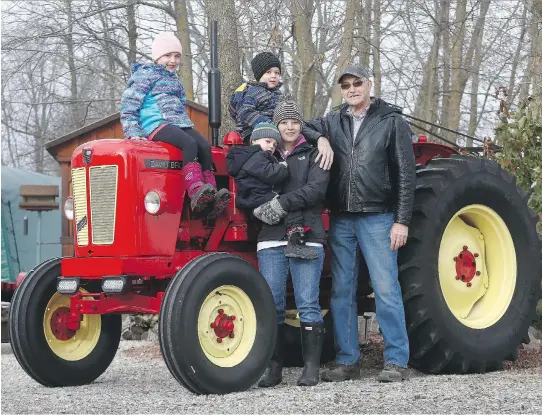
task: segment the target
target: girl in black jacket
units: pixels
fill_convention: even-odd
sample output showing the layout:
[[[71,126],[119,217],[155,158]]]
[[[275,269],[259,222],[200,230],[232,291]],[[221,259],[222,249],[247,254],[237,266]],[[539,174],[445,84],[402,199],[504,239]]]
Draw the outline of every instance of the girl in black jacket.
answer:
[[[257,385],[261,387],[269,387],[277,385],[282,382],[285,306],[285,288],[289,269],[291,273],[296,304],[300,315],[304,370],[297,383],[300,386],[312,386],[317,384],[319,380],[320,357],[324,332],[323,321],[319,304],[319,285],[324,259],[325,232],[321,216],[330,173],[322,169],[316,161],[318,151],[309,144],[301,134],[302,117],[296,103],[290,100],[286,100],[279,103],[274,113],[273,120],[281,134],[282,141],[279,153],[287,162],[290,176],[282,186],[282,195],[254,210],[254,215],[265,223],[258,237],[257,253],[260,271],[270,286],[275,302],[277,312],[278,330],[277,341],[271,362],[267,372]],[[301,210],[305,224],[310,224],[310,230],[306,233],[304,242],[318,253],[317,259],[288,258],[284,253],[288,242],[287,226],[284,219],[289,213]]]

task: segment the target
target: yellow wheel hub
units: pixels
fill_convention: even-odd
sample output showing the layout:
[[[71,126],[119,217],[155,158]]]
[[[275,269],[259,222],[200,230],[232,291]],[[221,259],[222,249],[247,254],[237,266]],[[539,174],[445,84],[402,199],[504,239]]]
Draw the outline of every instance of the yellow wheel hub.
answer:
[[[101,330],[101,315],[84,315],[80,324],[80,328],[76,331],[72,331],[66,328],[66,321],[69,316],[70,306],[70,296],[61,294],[57,292],[52,296],[45,309],[43,323],[43,327],[46,341],[53,352],[62,359],[68,361],[76,361],[81,360],[88,356],[94,349],[100,336]]]
[[[256,313],[251,300],[243,290],[235,286],[225,285],[214,290],[207,296],[202,305],[198,317],[198,336],[202,349],[209,360],[219,367],[232,367],[242,362],[248,355],[254,343],[256,336]]]
[[[493,210],[483,205],[468,205],[455,214],[446,227],[440,244],[438,268],[440,285],[447,305],[456,318],[469,328],[482,329],[492,326],[501,318],[509,306],[515,289],[517,273],[516,254],[511,234],[501,217]]]

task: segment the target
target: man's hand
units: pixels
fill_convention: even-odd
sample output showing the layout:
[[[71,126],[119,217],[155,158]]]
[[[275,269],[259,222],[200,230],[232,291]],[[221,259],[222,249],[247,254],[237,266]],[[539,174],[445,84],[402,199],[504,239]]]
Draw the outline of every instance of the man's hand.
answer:
[[[147,138],[146,137],[138,136],[131,136],[130,139],[135,140],[147,140]]]
[[[391,250],[397,250],[406,244],[408,235],[408,226],[398,223],[394,223],[391,228],[390,234],[391,240],[391,247],[390,245]]]
[[[330,144],[327,138],[321,136],[317,142],[317,146],[319,153],[315,160],[317,163],[319,159],[321,159],[320,164],[320,168],[327,170],[331,168],[333,161],[334,154]]]

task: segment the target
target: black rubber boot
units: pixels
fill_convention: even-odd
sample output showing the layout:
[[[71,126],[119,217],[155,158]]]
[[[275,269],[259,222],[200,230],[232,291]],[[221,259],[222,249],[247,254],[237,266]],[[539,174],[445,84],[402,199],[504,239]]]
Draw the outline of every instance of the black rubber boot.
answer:
[[[282,372],[284,352],[284,324],[279,324],[277,327],[277,336],[275,346],[271,360],[266,372],[259,382],[257,386],[262,388],[273,387],[279,385],[282,381]]]
[[[305,236],[305,232],[304,228],[300,226],[296,226],[287,230],[288,244],[284,252],[286,257],[293,258],[308,259],[312,260],[318,258],[318,253],[312,248],[306,245],[304,240]]]
[[[319,379],[320,360],[325,331],[324,324],[323,322],[321,323],[301,323],[301,334],[302,350],[304,362],[304,368],[301,376],[297,382],[297,386],[314,386],[318,384]]]

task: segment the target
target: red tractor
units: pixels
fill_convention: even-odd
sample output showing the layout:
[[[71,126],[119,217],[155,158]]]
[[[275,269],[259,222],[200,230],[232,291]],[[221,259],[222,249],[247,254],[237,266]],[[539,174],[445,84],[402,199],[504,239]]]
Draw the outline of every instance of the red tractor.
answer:
[[[276,318],[272,296],[257,267],[255,241],[259,224],[235,207],[235,196],[225,214],[215,221],[192,215],[182,182],[182,152],[166,144],[141,141],[100,140],[78,146],[72,157],[73,198],[66,200],[65,212],[73,223],[75,257],[53,259],[40,264],[27,275],[13,297],[9,330],[14,353],[23,369],[38,382],[47,386],[83,385],[92,382],[106,370],[116,354],[121,334],[121,313],[159,313],[159,338],[161,350],[170,372],[184,386],[197,394],[222,393],[246,390],[258,380],[269,362],[276,335]],[[504,360],[515,360],[517,347],[528,338],[527,331],[534,316],[542,272],[539,241],[535,229],[537,217],[527,206],[527,194],[515,186],[515,178],[494,162],[482,158],[458,155],[453,148],[431,143],[413,143],[418,164],[415,203],[408,244],[399,252],[400,276],[411,351],[411,366],[429,373],[459,373],[482,372],[500,368]],[[220,114],[219,72],[213,68],[210,74],[210,123],[213,128],[213,157],[219,187],[227,187],[234,196],[237,185],[226,173],[225,157],[231,145],[243,145],[236,134],[228,133],[221,148],[217,143]],[[301,359],[299,332],[291,287],[288,289],[288,308],[287,363],[296,365]],[[359,314],[373,309],[367,267],[361,267],[358,292]],[[331,279],[326,265],[321,280],[321,309],[329,310]],[[329,312],[324,316],[328,328],[322,361],[334,358],[332,321]],[[216,68],[216,48],[212,56],[212,67]]]

